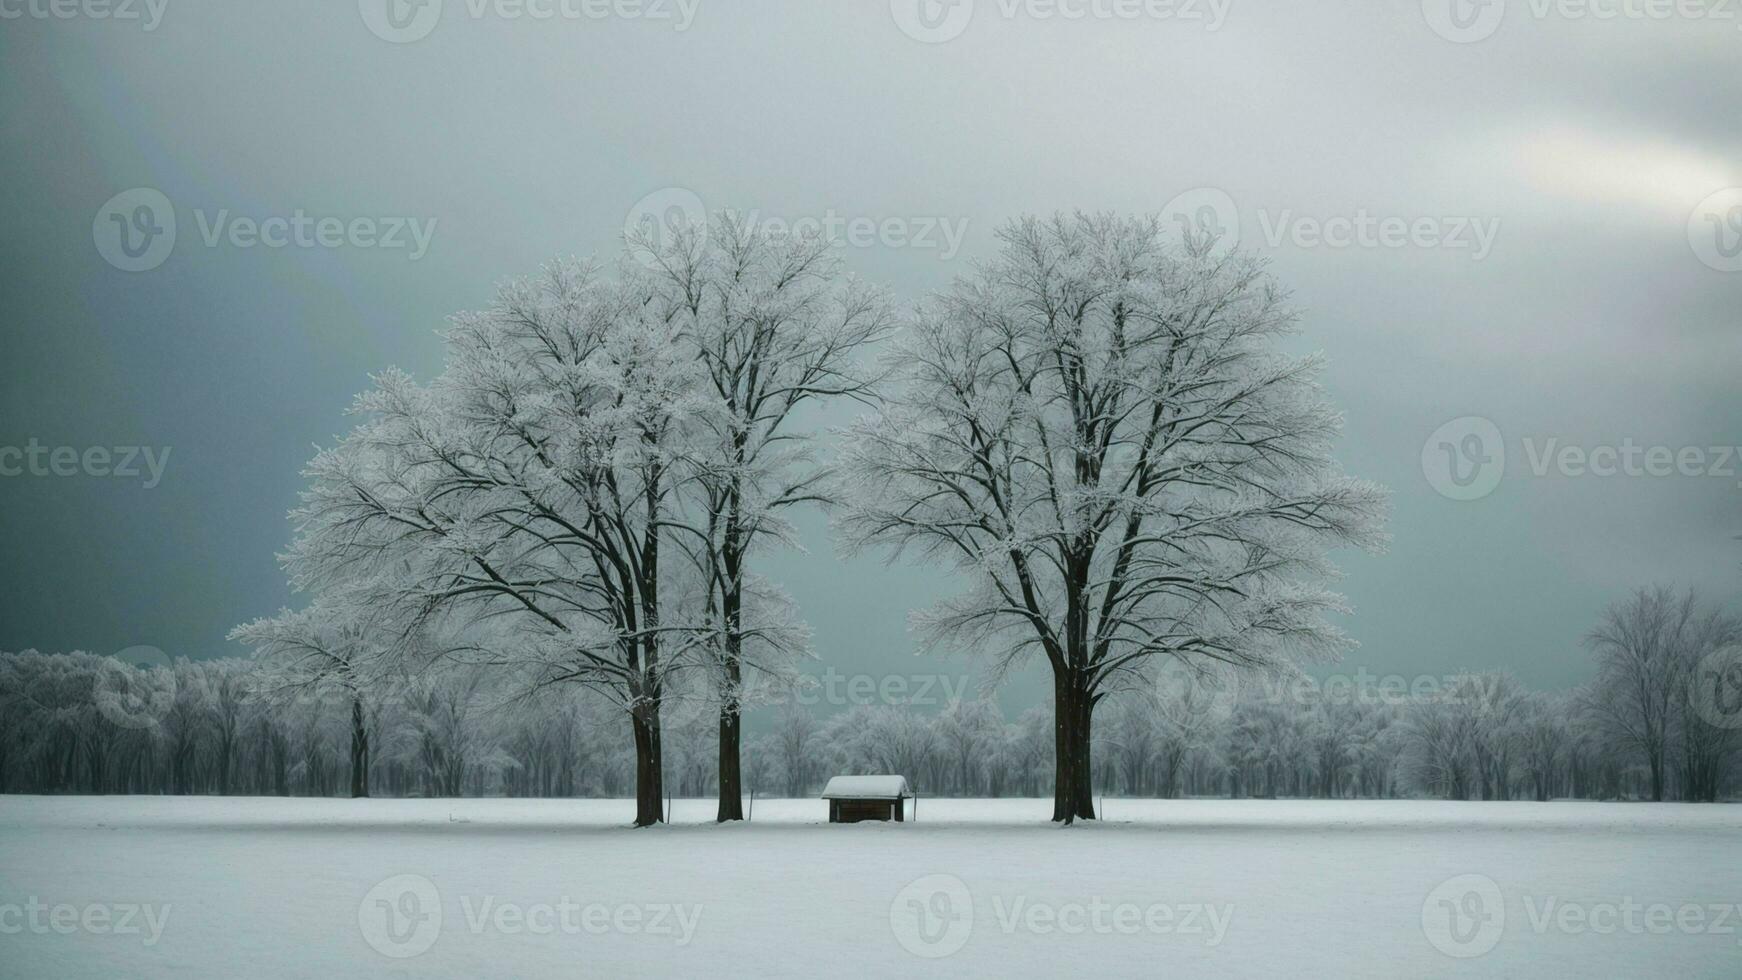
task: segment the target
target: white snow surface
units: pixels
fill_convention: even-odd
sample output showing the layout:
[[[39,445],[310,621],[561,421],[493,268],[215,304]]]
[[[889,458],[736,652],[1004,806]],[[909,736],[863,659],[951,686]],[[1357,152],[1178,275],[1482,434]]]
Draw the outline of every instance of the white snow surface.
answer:
[[[904,799],[912,795],[905,778],[898,775],[861,775],[857,776],[837,776],[830,778],[821,795],[821,799]]]
[[[1103,820],[1064,829],[1049,824],[1050,800],[921,800],[917,822],[829,825],[822,800],[756,800],[750,824],[714,825],[712,800],[676,800],[673,826],[632,830],[630,801],[377,800],[0,796],[0,978],[216,978],[829,976],[848,963],[856,975],[915,977],[1121,976],[1366,977],[1742,977],[1742,807],[1663,804],[1104,800]]]

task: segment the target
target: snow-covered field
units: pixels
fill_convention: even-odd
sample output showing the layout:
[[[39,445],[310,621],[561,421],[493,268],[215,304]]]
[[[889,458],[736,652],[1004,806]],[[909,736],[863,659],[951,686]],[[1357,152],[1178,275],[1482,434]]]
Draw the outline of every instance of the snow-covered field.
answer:
[[[820,800],[757,801],[751,824],[715,827],[710,801],[677,801],[674,827],[627,830],[631,804],[623,801],[375,800],[0,797],[0,976],[27,978],[762,976],[1154,976],[1316,976],[1742,977],[1742,807],[1626,804],[1106,800],[1106,821],[1064,830],[1047,824],[1047,801],[921,801],[916,824],[829,826]]]

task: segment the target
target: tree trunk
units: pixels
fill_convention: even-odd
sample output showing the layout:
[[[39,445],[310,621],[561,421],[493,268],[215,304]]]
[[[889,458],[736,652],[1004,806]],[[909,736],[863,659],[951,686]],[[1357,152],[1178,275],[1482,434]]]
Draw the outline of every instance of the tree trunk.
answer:
[[[719,720],[719,754],[718,765],[719,797],[716,821],[744,820],[742,796],[740,748],[741,714],[739,706],[735,702],[721,705]]]
[[[660,491],[663,469],[657,463],[649,468],[643,495],[647,518],[640,547],[641,566],[635,590],[639,597],[640,627],[646,631],[640,640],[640,662],[633,665],[639,675],[632,680],[630,691],[633,698],[631,712],[636,754],[637,812],[634,826],[643,827],[665,822],[661,717],[663,685],[659,671],[660,579]]]
[[[359,697],[352,697],[351,716],[352,724],[350,754],[351,768],[350,797],[355,798],[365,798],[369,796],[369,774],[370,756],[364,710]]]
[[[280,797],[288,797],[290,793],[288,773],[288,748],[280,738],[273,736],[273,740],[270,746],[274,794]]]
[[[718,804],[716,822],[743,820],[741,769],[742,620],[745,570],[741,536],[741,489],[734,483],[727,496],[720,561],[720,594],[724,647],[724,689],[720,708],[718,742]],[[745,435],[740,431],[735,436],[734,457],[741,466],[744,459]]]
[[[231,781],[233,767],[234,743],[234,734],[227,734],[221,739],[218,766],[218,795],[225,796],[230,794],[232,786]]]
[[[1070,825],[1076,819],[1095,819],[1092,787],[1091,742],[1092,699],[1075,673],[1055,674],[1055,777],[1054,786],[1055,808],[1052,820]]]
[[[718,741],[718,794],[717,823],[743,819],[741,775],[741,692],[742,674],[741,659],[742,567],[735,547],[729,547],[726,556],[727,580],[722,598],[722,612],[725,625],[724,689],[720,707]],[[735,534],[735,526],[728,534]]]
[[[632,709],[631,715],[636,755],[636,789],[637,809],[635,827],[644,827],[664,822],[661,733],[658,703],[644,701]]]

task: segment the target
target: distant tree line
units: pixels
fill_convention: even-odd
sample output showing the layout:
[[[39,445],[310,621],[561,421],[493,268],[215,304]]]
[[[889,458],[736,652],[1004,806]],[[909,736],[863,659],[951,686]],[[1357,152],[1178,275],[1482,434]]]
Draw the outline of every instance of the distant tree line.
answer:
[[[1736,619],[1685,594],[1652,589],[1612,606],[1589,638],[1597,673],[1587,684],[1559,694],[1525,690],[1508,672],[1488,671],[1408,683],[1332,681],[1247,673],[1179,674],[1170,682],[1113,697],[1092,756],[1097,782],[1108,794],[1166,798],[1190,796],[1364,798],[1432,797],[1462,800],[1614,799],[1712,801],[1742,796],[1742,665],[1724,653],[1738,638]],[[318,690],[286,696],[279,665],[239,657],[139,667],[86,653],[47,655],[30,651],[0,655],[0,786],[10,793],[348,795],[408,796],[621,797],[634,793],[636,761],[621,712],[605,699],[558,688],[530,698],[495,672],[459,662],[412,677],[379,678],[357,699]],[[1050,796],[1055,723],[1049,706],[1033,708],[1011,721],[992,699],[952,699],[937,712],[899,705],[859,705],[821,719],[797,702],[780,707],[743,749],[745,791],[766,796],[804,796],[833,774],[901,773],[926,796]],[[713,703],[700,696],[667,709],[664,779],[672,796],[703,797],[717,792],[718,725]],[[368,761],[352,749],[360,722]]]

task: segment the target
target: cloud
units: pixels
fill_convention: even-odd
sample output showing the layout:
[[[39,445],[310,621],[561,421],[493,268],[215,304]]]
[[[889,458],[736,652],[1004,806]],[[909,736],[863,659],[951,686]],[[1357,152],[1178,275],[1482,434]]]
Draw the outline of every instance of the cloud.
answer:
[[[1516,172],[1538,192],[1596,204],[1631,205],[1686,213],[1714,191],[1742,182],[1737,166],[1694,148],[1653,137],[1604,134],[1568,126],[1555,126],[1511,141]]]

